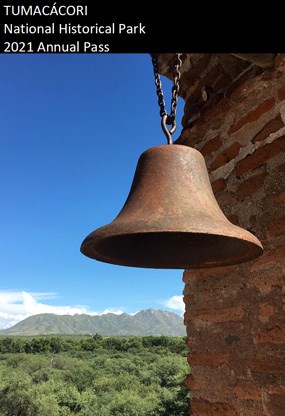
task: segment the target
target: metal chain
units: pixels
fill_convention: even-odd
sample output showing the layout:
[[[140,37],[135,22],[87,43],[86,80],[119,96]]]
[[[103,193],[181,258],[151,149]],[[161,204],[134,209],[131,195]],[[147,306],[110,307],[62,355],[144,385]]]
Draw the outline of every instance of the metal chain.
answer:
[[[165,104],[161,80],[159,72],[157,59],[155,55],[152,55],[152,61],[155,81],[157,97],[158,97],[158,104],[160,108],[160,115],[162,119],[161,122],[162,128],[168,140],[168,144],[172,144],[172,135],[176,129],[176,123],[175,119],[176,115],[178,99],[179,95],[179,83],[181,76],[180,70],[182,63],[181,57],[182,53],[176,53],[176,60],[173,77],[172,97],[171,104],[171,110],[169,115],[165,108]],[[166,126],[166,125],[172,126],[170,130]]]
[[[179,91],[180,87],[179,83],[181,76],[180,67],[181,69],[182,62],[181,57],[182,53],[178,53],[177,55],[177,59],[175,64],[175,68],[173,78],[172,96],[171,107],[171,112],[170,116],[174,118],[175,119],[177,108],[178,99],[179,95]]]
[[[156,89],[156,91],[158,99],[158,104],[160,108],[160,116],[162,117],[167,114],[166,110],[165,109],[165,103],[162,89],[162,85],[160,76],[158,68],[158,62],[156,57],[154,56],[156,55],[152,55],[152,61],[154,74]]]

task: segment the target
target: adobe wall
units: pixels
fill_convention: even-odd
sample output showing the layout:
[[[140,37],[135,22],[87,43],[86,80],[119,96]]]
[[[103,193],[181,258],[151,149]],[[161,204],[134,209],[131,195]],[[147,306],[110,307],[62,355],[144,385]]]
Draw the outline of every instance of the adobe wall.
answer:
[[[191,416],[285,416],[285,306],[284,302],[285,242],[285,59],[283,54],[275,57],[270,65],[261,66],[229,55],[188,55],[183,57],[181,93],[186,102],[183,122],[184,129],[177,143],[195,147],[204,155],[215,195],[220,206],[230,221],[254,233],[261,241],[264,247],[264,255],[258,259],[238,266],[217,269],[185,270],[183,279],[185,283],[184,298],[186,307],[185,322],[187,329],[189,351],[188,360],[192,372],[187,379],[187,385],[191,392]],[[170,71],[173,55],[159,55],[163,74]]]

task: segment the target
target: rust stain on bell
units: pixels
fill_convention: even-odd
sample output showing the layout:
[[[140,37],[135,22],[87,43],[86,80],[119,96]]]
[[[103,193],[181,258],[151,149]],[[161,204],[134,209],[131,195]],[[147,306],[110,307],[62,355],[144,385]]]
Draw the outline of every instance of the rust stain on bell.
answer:
[[[249,232],[229,222],[222,212],[213,194],[204,159],[200,152],[192,148],[181,145],[164,145],[152,148],[144,152],[139,159],[137,167],[130,192],[123,208],[113,222],[96,230],[86,237],[81,246],[81,252],[90,258],[109,263],[128,266],[148,268],[184,269],[189,268],[203,268],[235,264],[251,260],[262,254],[263,250],[260,241]]]

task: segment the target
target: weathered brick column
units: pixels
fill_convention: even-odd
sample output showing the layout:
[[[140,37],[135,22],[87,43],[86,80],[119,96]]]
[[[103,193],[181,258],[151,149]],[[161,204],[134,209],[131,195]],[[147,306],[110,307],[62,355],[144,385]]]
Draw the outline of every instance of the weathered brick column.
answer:
[[[205,157],[213,189],[220,207],[231,221],[257,235],[264,245],[264,255],[255,261],[225,268],[202,270],[188,270],[184,272],[184,298],[186,307],[185,322],[187,329],[189,352],[188,360],[192,370],[187,380],[187,385],[191,391],[191,416],[285,416],[285,305],[282,301],[282,287],[284,297],[285,247],[285,64],[285,55],[265,55],[261,63],[230,55],[185,55],[181,83],[182,95],[185,100],[184,130],[177,142],[199,149]],[[167,73],[173,61],[173,55],[160,55],[162,73]]]

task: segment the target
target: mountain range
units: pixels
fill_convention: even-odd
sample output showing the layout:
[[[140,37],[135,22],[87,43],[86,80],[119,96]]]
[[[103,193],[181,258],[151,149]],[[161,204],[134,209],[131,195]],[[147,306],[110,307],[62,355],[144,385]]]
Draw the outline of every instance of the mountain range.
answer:
[[[151,309],[147,309],[132,315],[125,313],[118,315],[111,313],[93,316],[85,314],[70,315],[40,314],[31,316],[21,321],[15,325],[7,329],[0,331],[0,335],[37,335],[56,334],[60,335],[79,334],[93,334],[97,333],[106,336],[114,336],[118,335],[125,336],[133,335],[140,336],[154,335],[177,336],[186,336],[186,331],[182,318],[176,314],[168,311]]]

